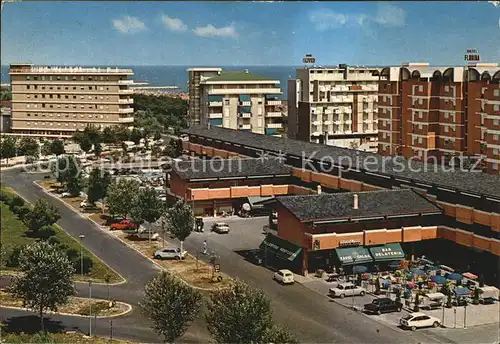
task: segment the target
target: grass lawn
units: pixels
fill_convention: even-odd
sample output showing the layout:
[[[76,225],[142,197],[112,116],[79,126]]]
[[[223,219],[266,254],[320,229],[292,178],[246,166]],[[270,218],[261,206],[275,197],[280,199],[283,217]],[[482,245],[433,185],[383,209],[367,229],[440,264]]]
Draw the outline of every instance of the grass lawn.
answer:
[[[111,309],[107,300],[93,299],[89,302],[88,298],[76,297],[70,297],[68,303],[60,307],[57,312],[78,315],[89,315],[89,311],[93,315],[97,314],[99,316],[110,316],[119,314],[125,312],[128,308],[126,304],[117,301]],[[0,303],[4,306],[23,308],[23,303],[21,299],[14,298],[10,293],[0,290]]]
[[[0,263],[3,269],[10,270],[4,266],[7,259],[14,248],[23,246],[34,242],[39,239],[28,237],[29,231],[25,224],[21,221],[10,211],[9,207],[0,201],[1,213],[1,243],[2,241]],[[93,262],[92,268],[89,274],[82,277],[86,281],[90,279],[96,282],[104,282],[106,274],[111,275],[110,283],[115,283],[123,280],[116,272],[111,269],[84,247],[83,250],[85,255],[91,258]],[[58,226],[53,226],[56,232],[55,236],[61,244],[65,244],[71,248],[74,248],[80,251],[80,243],[74,239]],[[79,280],[82,278],[80,274],[76,274],[74,279]],[[9,188],[2,187],[2,190],[13,193]]]
[[[105,344],[112,343],[121,344],[134,343],[130,341],[112,340],[108,338],[96,337],[88,337],[78,333],[61,333],[33,334],[13,334],[8,332],[3,334],[1,343],[11,343],[15,344],[20,343],[41,343],[45,344],[60,343],[91,344]]]

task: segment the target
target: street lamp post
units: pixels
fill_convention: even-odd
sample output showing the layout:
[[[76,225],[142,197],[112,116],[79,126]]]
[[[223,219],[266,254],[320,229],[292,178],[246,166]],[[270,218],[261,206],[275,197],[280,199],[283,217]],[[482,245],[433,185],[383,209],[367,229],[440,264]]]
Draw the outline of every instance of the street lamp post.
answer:
[[[355,271],[356,265],[355,265],[357,257],[357,253],[355,252],[352,253],[353,267],[353,273],[354,277],[356,276]],[[354,309],[354,290],[352,290],[352,309]]]
[[[83,278],[83,245],[83,240],[85,237],[85,235],[81,234],[79,235],[80,241],[80,259],[81,267],[80,265],[81,271],[81,277]]]
[[[91,288],[92,284],[90,280],[88,283],[89,283],[89,334],[90,338],[92,335],[92,306],[91,308],[92,304]]]

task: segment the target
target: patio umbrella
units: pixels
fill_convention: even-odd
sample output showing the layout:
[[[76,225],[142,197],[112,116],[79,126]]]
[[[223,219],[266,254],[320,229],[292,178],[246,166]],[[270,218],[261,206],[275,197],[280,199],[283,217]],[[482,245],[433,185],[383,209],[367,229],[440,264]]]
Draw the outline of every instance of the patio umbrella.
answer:
[[[453,273],[452,274],[448,274],[446,277],[447,279],[455,281],[461,281],[463,277],[462,276],[461,274]]]
[[[446,278],[442,276],[436,275],[435,276],[431,276],[431,281],[435,282],[436,284],[443,285],[446,283]]]
[[[463,287],[459,288],[454,288],[454,290],[453,290],[456,296],[466,296],[470,295],[471,291],[467,288]]]
[[[356,265],[353,269],[353,273],[356,274],[361,274],[366,272],[367,271],[367,267],[365,266],[360,265]]]
[[[401,265],[401,261],[393,261],[391,262],[387,265],[391,268],[397,268]]]
[[[425,276],[426,274],[427,273],[423,270],[416,268],[415,268],[411,270],[411,273],[414,275],[421,276]]]

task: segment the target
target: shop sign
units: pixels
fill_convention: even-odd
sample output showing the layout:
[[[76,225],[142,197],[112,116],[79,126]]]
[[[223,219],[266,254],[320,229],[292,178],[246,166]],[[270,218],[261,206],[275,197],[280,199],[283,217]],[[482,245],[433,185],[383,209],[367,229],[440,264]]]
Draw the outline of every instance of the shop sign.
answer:
[[[478,50],[479,49],[468,49],[467,48],[466,53],[464,56],[464,60],[467,62],[479,62],[480,60],[480,56]]]
[[[356,261],[359,261],[361,259],[371,259],[371,256],[368,254],[358,254],[356,258]],[[351,255],[347,256],[341,256],[339,257],[342,262],[349,261],[354,261]]]
[[[317,61],[316,60],[311,54],[306,54],[302,61],[307,64],[309,63],[313,64]]]
[[[273,243],[271,243],[267,241],[264,242],[265,245],[274,249],[290,256],[294,255],[294,252],[288,250]]]
[[[382,248],[380,251],[375,253],[375,256],[378,257],[382,257],[397,256],[401,256],[404,254],[400,251],[394,251],[390,248]]]
[[[339,246],[341,247],[358,246],[362,243],[361,242],[360,240],[351,239],[349,240],[343,240],[339,241]]]

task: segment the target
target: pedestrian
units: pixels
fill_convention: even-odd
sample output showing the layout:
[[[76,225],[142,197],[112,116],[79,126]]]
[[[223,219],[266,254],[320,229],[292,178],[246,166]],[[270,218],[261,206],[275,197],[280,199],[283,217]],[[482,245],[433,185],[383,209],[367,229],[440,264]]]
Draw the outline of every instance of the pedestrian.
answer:
[[[203,247],[203,254],[206,255],[207,255],[208,251],[207,248],[207,244],[206,240],[204,240],[202,245]]]

